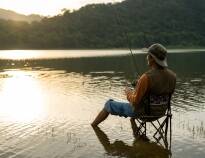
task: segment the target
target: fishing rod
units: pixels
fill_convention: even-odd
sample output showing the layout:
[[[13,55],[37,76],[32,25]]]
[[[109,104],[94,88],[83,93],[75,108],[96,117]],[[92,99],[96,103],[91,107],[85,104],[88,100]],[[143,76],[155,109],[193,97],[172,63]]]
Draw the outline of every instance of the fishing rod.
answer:
[[[129,51],[131,55],[132,62],[134,66],[135,72],[134,77],[138,78],[136,79],[140,78],[140,77],[137,64],[132,50],[132,44],[130,39],[128,35],[128,32],[124,29],[121,30],[124,32],[122,32],[128,44]],[[114,12],[117,20],[117,24],[120,26],[123,26],[123,24],[121,20],[119,13],[118,15],[117,5],[116,7],[113,5]],[[132,81],[132,85],[134,86],[134,84]],[[114,3],[117,3],[115,0],[114,1]]]

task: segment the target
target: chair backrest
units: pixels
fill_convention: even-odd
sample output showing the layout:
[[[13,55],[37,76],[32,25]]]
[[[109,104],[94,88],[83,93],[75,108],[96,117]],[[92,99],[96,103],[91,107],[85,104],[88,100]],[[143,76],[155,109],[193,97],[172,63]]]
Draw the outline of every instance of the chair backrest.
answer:
[[[160,95],[150,94],[148,98],[148,105],[144,108],[146,108],[145,111],[148,116],[152,116],[161,117],[165,115],[167,111],[171,110],[170,109],[170,106],[171,94],[164,94]]]

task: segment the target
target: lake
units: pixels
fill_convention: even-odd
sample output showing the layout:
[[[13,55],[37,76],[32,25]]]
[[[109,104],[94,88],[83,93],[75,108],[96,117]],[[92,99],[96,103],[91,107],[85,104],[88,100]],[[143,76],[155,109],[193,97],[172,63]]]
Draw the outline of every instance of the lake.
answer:
[[[125,85],[133,80],[136,73],[141,74],[148,69],[146,65],[145,53],[140,50],[134,50],[134,56],[137,63],[137,68],[133,67],[132,59],[128,50],[39,50],[11,50],[7,51],[0,51],[0,158],[64,158],[73,157],[92,158],[115,157],[126,157],[130,158],[135,157],[139,158],[170,157],[170,154],[162,147],[155,143],[151,136],[152,130],[148,131],[151,142],[139,141],[134,139],[130,125],[129,119],[111,116],[99,126],[99,130],[93,130],[90,124],[104,105],[105,101],[111,98],[120,101],[126,101],[124,94]],[[205,50],[170,50],[168,56],[168,61],[169,67],[177,73],[177,84],[175,93],[172,100],[172,111],[173,115],[172,124],[172,136],[171,157],[178,158],[204,158],[205,152],[205,66]]]

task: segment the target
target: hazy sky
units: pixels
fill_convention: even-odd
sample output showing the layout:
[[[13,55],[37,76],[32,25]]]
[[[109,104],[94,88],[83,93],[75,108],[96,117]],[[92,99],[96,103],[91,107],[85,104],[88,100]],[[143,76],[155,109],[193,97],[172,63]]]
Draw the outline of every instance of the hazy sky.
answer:
[[[8,9],[9,10],[13,10],[19,13],[28,14],[32,14],[32,13],[44,15],[54,15],[60,13],[61,9],[65,8],[72,9],[77,9],[89,3],[99,3],[116,2],[121,0],[0,0],[0,8]]]

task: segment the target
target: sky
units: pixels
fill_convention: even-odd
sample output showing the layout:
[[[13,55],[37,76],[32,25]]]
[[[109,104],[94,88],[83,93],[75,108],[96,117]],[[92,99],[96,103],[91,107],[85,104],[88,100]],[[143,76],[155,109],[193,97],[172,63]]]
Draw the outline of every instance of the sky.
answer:
[[[83,6],[87,4],[96,3],[100,3],[117,2],[121,0],[0,0],[0,8],[6,9],[9,10],[13,10],[13,11],[27,15],[32,14],[38,14],[46,16],[51,16],[56,15],[60,13],[62,9],[66,8],[67,9],[73,10],[74,9],[78,9]]]

